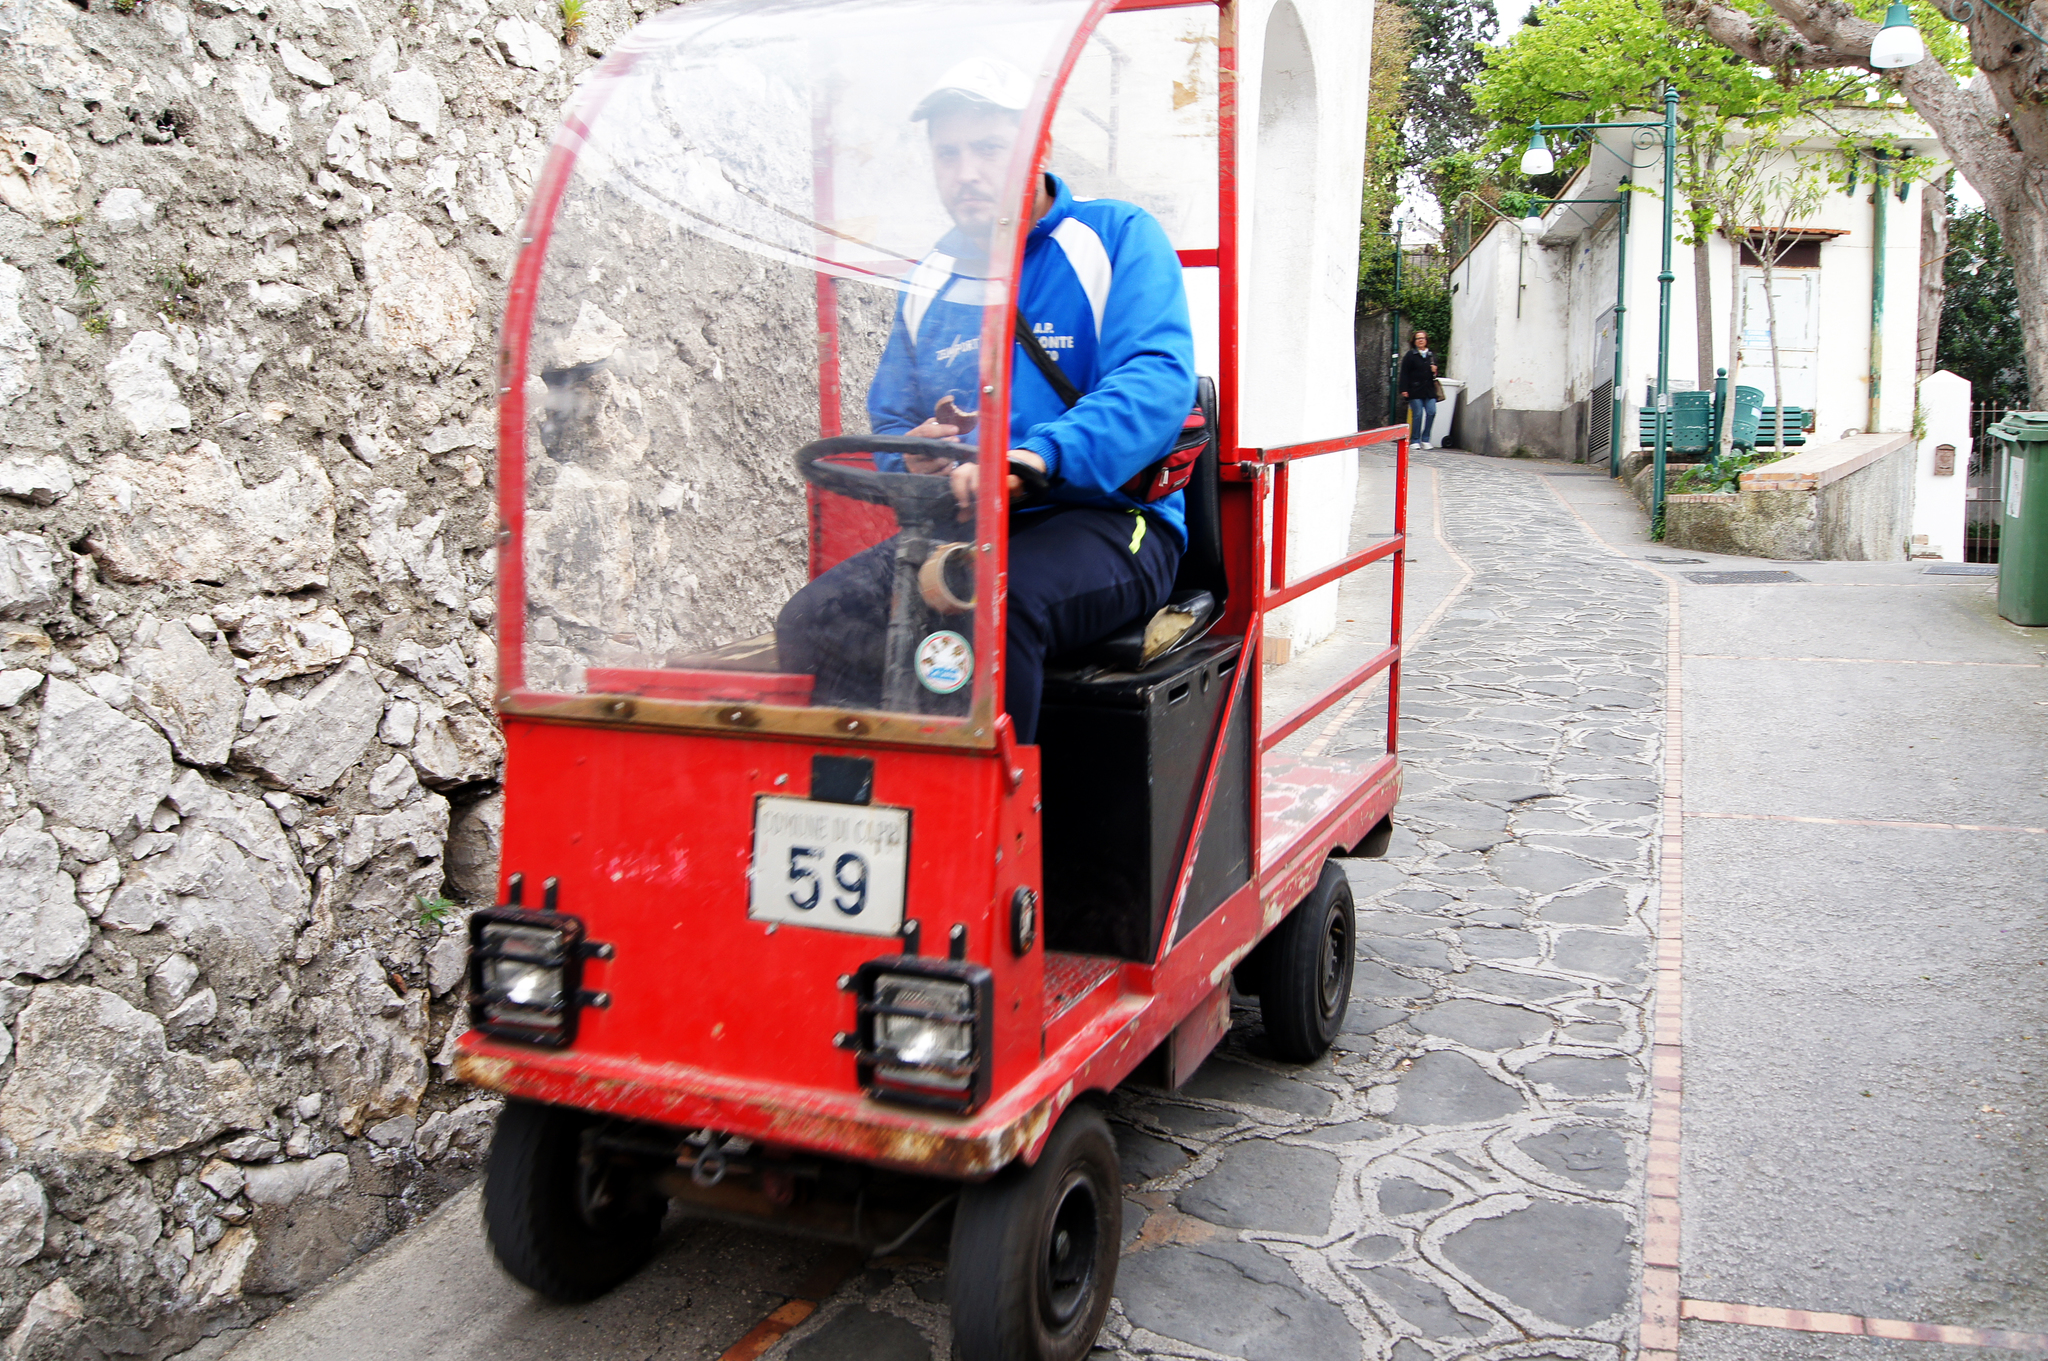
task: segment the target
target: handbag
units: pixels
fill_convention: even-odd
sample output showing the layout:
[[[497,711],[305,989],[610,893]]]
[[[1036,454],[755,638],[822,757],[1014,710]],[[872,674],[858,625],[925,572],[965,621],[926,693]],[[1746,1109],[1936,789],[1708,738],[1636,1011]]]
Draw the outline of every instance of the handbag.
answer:
[[[1194,474],[1196,462],[1214,440],[1216,421],[1214,387],[1207,379],[1198,380],[1197,400],[1168,453],[1129,479],[1119,490],[1142,503],[1152,503],[1184,489]],[[1015,333],[1019,344],[1068,408],[1075,406],[1083,395],[1039,341],[1021,310],[1015,313]]]
[[[1445,400],[1446,396],[1442,380],[1439,378],[1433,379],[1434,395],[1435,399],[1439,401]]]

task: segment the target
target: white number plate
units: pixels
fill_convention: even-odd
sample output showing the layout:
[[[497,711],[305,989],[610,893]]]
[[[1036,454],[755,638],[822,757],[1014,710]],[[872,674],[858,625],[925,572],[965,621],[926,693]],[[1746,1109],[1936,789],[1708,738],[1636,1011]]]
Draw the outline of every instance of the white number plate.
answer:
[[[776,796],[757,798],[750,882],[749,918],[882,936],[899,934],[903,921],[909,833],[909,809],[842,804]]]

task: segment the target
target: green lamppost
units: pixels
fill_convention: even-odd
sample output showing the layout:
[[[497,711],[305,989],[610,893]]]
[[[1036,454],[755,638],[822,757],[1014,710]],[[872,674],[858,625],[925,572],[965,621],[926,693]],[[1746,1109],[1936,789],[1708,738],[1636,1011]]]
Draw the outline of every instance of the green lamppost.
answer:
[[[1533,177],[1552,173],[1555,162],[1545,133],[1561,134],[1564,146],[1589,139],[1605,129],[1631,129],[1639,146],[1654,145],[1654,138],[1644,139],[1649,130],[1661,130],[1663,149],[1663,232],[1661,268],[1659,278],[1660,308],[1656,391],[1656,423],[1652,507],[1653,516],[1661,514],[1665,497],[1666,466],[1671,429],[1669,365],[1674,216],[1678,91],[1667,83],[1663,96],[1664,118],[1660,121],[1554,124],[1535,123],[1519,166],[1524,174]],[[1625,395],[1622,385],[1624,377],[1622,307],[1616,306],[1616,370],[1611,448],[1611,470],[1617,473]],[[1626,250],[1626,209],[1623,205],[1621,250]]]

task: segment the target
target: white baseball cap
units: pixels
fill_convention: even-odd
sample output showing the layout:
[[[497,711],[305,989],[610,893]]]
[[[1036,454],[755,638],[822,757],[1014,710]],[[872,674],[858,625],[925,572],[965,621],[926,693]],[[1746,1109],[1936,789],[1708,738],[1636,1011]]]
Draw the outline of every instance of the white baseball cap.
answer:
[[[965,59],[951,67],[922,98],[910,115],[914,121],[927,119],[948,100],[962,100],[986,105],[1003,110],[1021,113],[1029,103],[1033,87],[1030,78],[1015,66],[996,58],[982,56]]]

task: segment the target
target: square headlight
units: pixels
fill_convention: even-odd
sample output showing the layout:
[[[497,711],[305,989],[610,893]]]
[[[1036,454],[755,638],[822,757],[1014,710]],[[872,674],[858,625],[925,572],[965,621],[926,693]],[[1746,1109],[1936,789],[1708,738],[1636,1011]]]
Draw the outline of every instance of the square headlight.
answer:
[[[580,991],[584,927],[579,919],[556,913],[539,913],[500,906],[473,914],[470,924],[470,1011],[472,1026],[495,1037],[562,1048],[573,1041],[579,1007],[588,1000]]]
[[[855,975],[860,1017],[858,1074],[861,1084],[871,1096],[965,1112],[978,1107],[989,1095],[992,1039],[992,976],[987,968],[961,961],[920,956],[895,956],[866,962]]]

